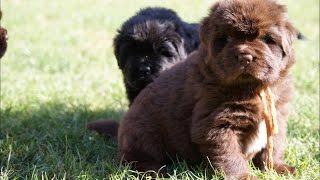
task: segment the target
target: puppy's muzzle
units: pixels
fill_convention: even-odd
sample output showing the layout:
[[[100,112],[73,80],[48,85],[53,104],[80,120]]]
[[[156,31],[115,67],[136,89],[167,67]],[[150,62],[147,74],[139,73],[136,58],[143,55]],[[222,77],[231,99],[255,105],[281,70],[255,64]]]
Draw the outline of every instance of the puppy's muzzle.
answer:
[[[139,69],[140,74],[143,75],[150,75],[151,73],[151,68],[148,66],[141,66]]]

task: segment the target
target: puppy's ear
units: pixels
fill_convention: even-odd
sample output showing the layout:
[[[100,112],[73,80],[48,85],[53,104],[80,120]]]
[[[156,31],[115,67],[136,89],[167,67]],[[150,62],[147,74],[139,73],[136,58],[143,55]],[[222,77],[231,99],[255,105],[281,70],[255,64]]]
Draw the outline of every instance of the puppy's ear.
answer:
[[[122,36],[120,31],[119,31],[117,36],[115,37],[113,42],[114,50],[114,54],[117,60],[118,65],[120,69],[124,69],[123,68],[125,64],[126,63],[122,61],[124,61],[122,57],[121,51],[122,45],[126,42],[125,37]]]
[[[213,17],[213,15],[217,9],[220,5],[219,2],[212,7],[210,11],[210,15],[202,20],[200,28],[200,40],[202,45],[206,48],[208,48],[210,40],[210,35],[214,28],[211,22],[211,18],[209,17]]]
[[[299,33],[301,36],[301,33],[294,27],[293,26],[290,22],[286,22],[284,26],[282,40],[282,45],[285,55],[286,55],[290,54],[292,47],[292,43],[297,39],[299,39]]]
[[[180,42],[174,41],[172,42],[174,47],[176,50],[178,54],[181,59],[185,59],[187,57],[187,53],[184,47],[184,41],[185,41],[182,37]]]
[[[165,21],[160,23],[158,22],[150,22],[150,24],[153,23],[153,26],[149,26],[154,28],[154,31],[158,31],[160,33],[154,34],[155,36],[154,40],[155,39],[159,39],[159,37],[162,37],[167,39],[167,44],[168,42],[171,49],[182,59],[185,59],[187,56],[187,54],[184,46],[185,40],[180,34],[179,31],[180,31],[179,27],[175,26],[172,22],[168,21]],[[155,51],[159,46],[163,46],[163,42],[161,41],[155,41],[153,44]],[[152,33],[152,31],[148,32],[151,33]]]
[[[181,59],[185,59],[187,56],[186,50],[184,46],[186,39],[183,38],[179,33],[179,27],[176,27],[172,22],[166,21],[162,24],[161,23],[161,28],[159,25],[159,28],[163,35],[165,38],[165,36],[169,36],[170,42],[173,46],[173,47]]]
[[[209,44],[209,38],[208,36],[210,32],[211,27],[210,26],[210,18],[208,17],[206,18],[204,18],[201,24],[200,31],[200,36],[201,44],[206,48],[208,48]]]
[[[119,34],[114,38],[113,42],[114,50],[114,54],[117,60],[119,59],[119,53],[120,45],[119,41],[120,35]],[[119,61],[118,64],[119,66]]]

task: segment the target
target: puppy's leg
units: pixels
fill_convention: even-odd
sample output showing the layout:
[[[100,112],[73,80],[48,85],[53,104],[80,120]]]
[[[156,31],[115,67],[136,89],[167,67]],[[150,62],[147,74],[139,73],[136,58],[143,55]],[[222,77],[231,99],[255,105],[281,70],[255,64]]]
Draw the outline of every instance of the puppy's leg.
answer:
[[[153,154],[151,155],[150,153],[141,151],[142,150],[129,150],[131,151],[123,152],[123,151],[118,154],[118,159],[120,159],[123,163],[132,165],[132,169],[136,170],[140,172],[147,172],[147,174],[153,177],[156,177],[156,173],[157,174],[164,177],[167,175],[167,171],[162,160],[162,158],[156,159]]]
[[[216,169],[221,169],[225,172],[226,179],[255,179],[255,176],[251,175],[248,168],[248,163],[241,152],[241,148],[238,142],[238,138],[236,133],[232,130],[228,128],[220,128],[218,129],[213,129],[209,131],[207,138],[207,143],[203,144],[199,144],[199,148],[202,155],[210,161],[209,163]]]
[[[287,130],[286,123],[286,119],[283,119],[280,114],[278,115],[279,133],[275,135],[274,135],[273,139],[274,147],[273,155],[274,161],[274,168],[277,173],[282,174],[294,174],[295,172],[295,167],[293,166],[291,166],[285,163],[284,159],[284,155],[286,140],[286,128]]]
[[[284,162],[284,153],[286,137],[286,122],[287,116],[286,111],[281,112],[281,108],[285,108],[286,107],[277,108],[280,110],[277,114],[278,125],[279,127],[279,132],[275,135],[273,137],[273,141],[274,147],[273,151],[274,169],[277,173],[282,174],[294,174],[295,172],[295,167],[289,165]],[[253,158],[253,162],[255,166],[262,170],[265,170],[266,150],[267,149],[263,149],[263,150],[256,154],[257,155]]]
[[[193,114],[193,121],[191,129],[191,139],[193,143],[197,144],[202,155],[202,156],[210,161],[210,163],[214,168],[223,170],[227,179],[255,179],[255,176],[250,174],[249,169],[249,165],[247,160],[242,152],[242,148],[240,142],[242,132],[235,130],[231,127],[238,127],[234,129],[239,129],[241,124],[237,123],[238,121],[234,120],[237,116],[230,112],[226,113],[225,112],[226,107],[222,106],[214,110],[213,112],[206,100],[199,101],[199,102],[195,108],[194,112],[201,112],[201,114]]]
[[[276,172],[280,174],[294,174],[295,172],[295,167],[293,166],[291,166],[285,163],[283,159],[283,145],[280,144],[284,143],[284,141],[277,137],[279,137],[280,136],[274,136],[274,140],[273,142],[275,146],[274,146],[273,159],[274,157],[274,167],[273,167]],[[266,158],[266,149],[264,149],[257,153],[253,159],[253,162],[255,166],[262,170],[265,170],[266,166],[265,162]],[[277,146],[275,145],[279,145],[280,146]]]
[[[276,172],[280,174],[294,174],[295,172],[295,167],[289,165],[283,162],[283,151],[280,147],[274,147],[274,151],[273,156],[275,161],[274,163],[274,167],[273,167]],[[262,170],[265,170],[266,166],[265,164],[266,156],[266,149],[264,149],[257,153],[253,159],[253,162],[255,166]],[[277,144],[284,143],[283,141],[275,140],[274,139],[274,144]],[[277,138],[277,136],[274,136],[274,138]]]
[[[126,164],[128,163],[131,164],[133,169],[142,172],[148,172],[152,171],[163,175],[166,174],[166,169],[161,167],[165,166],[164,165],[166,152],[165,154],[164,145],[161,137],[157,131],[149,126],[137,127],[127,124],[124,126],[120,124],[118,141],[119,145],[119,149],[118,160]],[[155,175],[156,174],[151,172],[150,175]]]

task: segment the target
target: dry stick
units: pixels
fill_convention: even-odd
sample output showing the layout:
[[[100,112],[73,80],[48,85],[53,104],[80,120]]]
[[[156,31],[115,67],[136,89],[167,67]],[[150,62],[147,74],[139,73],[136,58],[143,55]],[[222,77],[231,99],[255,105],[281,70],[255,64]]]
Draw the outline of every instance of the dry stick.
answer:
[[[267,149],[266,164],[269,169],[273,168],[273,156],[272,158],[273,150],[273,135],[278,133],[278,126],[276,116],[276,112],[274,100],[271,90],[268,86],[266,89],[267,90],[262,90],[260,94],[263,104],[264,109],[263,110],[263,115],[265,120],[267,131]]]

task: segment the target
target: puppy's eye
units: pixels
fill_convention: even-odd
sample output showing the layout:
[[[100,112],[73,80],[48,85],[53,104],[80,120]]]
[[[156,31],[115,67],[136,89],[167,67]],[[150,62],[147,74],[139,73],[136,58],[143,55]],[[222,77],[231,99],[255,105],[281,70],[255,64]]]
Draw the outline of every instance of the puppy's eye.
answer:
[[[224,36],[219,37],[214,40],[214,45],[217,47],[223,48],[228,42],[228,37],[223,35]]]
[[[263,36],[261,39],[262,41],[268,44],[276,44],[276,42],[271,36],[267,34],[268,35]]]

